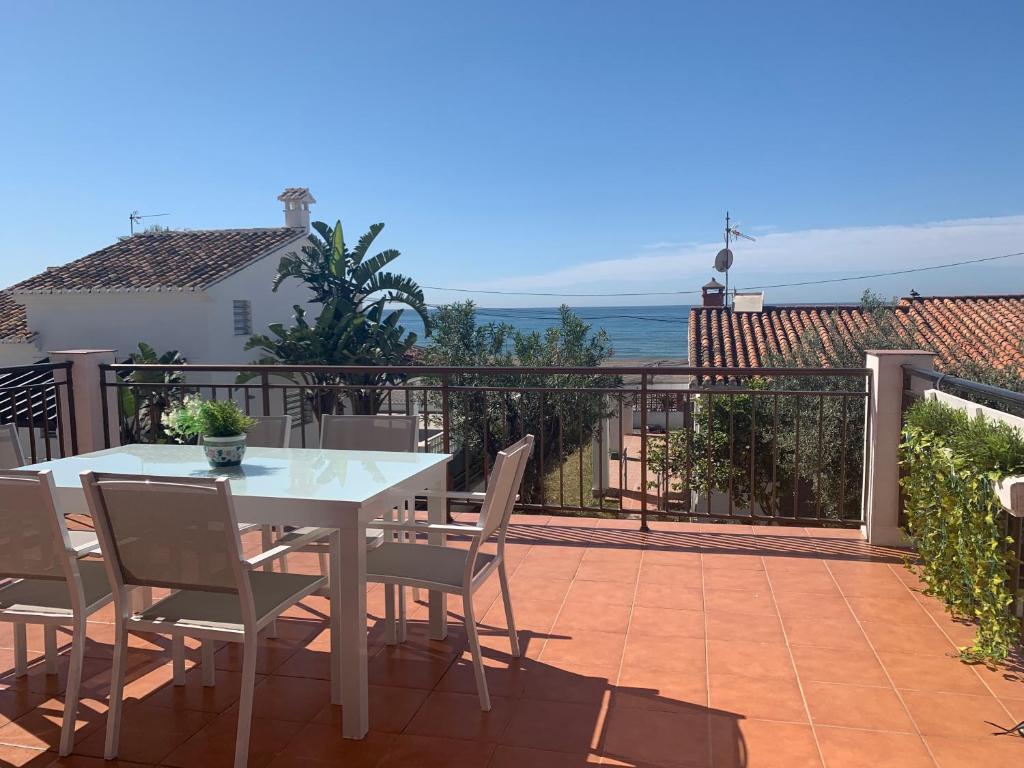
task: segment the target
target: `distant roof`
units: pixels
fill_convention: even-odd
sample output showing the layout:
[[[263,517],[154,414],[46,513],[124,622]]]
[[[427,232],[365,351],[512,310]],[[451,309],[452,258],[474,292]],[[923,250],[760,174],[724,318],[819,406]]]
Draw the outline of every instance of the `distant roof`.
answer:
[[[53,267],[7,289],[14,294],[105,292],[110,291],[175,291],[204,289],[287,244],[306,236],[303,229],[281,227],[277,228],[175,231],[136,234],[60,267]]]
[[[864,331],[872,319],[858,305],[832,305],[766,306],[762,311],[737,313],[718,307],[692,307],[689,319],[689,365],[703,367],[761,367],[771,354],[787,354],[799,341],[801,334],[810,329],[820,334],[827,346],[830,342],[828,329],[833,327],[841,334]],[[942,369],[964,360],[987,360],[1000,367],[1011,365],[1024,366],[1024,294],[984,296],[909,297],[901,299],[896,306],[897,318],[908,328],[913,327],[925,346],[937,352],[936,367]]]
[[[24,306],[18,303],[8,294],[0,292],[0,343],[15,343],[31,341],[33,334],[28,330],[26,311]]]
[[[704,289],[715,288],[724,288],[725,286],[720,283],[713,277],[710,281],[703,286]]]

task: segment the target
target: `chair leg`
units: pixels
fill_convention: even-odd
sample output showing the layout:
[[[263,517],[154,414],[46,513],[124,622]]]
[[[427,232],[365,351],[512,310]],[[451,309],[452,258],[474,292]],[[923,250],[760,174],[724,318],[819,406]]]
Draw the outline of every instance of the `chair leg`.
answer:
[[[27,638],[27,631],[26,624],[21,622],[13,624],[14,642],[15,670],[16,677],[21,677],[26,675],[28,670]]]
[[[413,497],[406,500],[406,523],[415,523],[416,519],[415,504],[415,498]],[[405,531],[405,539],[407,543],[417,544],[416,534],[414,531]],[[414,602],[420,602],[422,598],[420,587],[412,587],[412,598]]]
[[[234,764],[235,768],[246,768],[248,761],[248,754],[254,694],[256,664],[258,645],[256,634],[247,633],[243,645],[243,656],[241,690],[239,705],[238,720],[236,730],[236,740]]]
[[[63,719],[59,749],[59,754],[63,757],[69,755],[73,748],[78,707],[79,701],[86,634],[86,623],[83,618],[74,625],[67,682]]]
[[[388,645],[395,645],[398,641],[398,633],[396,625],[395,606],[395,586],[392,584],[384,584],[385,614],[385,643]]]
[[[499,583],[505,612],[506,620],[510,643],[512,656],[517,658],[521,655],[512,607],[507,574],[503,559],[498,566]]]
[[[472,594],[467,590],[463,595],[464,613],[466,630],[473,661],[474,670],[480,703],[481,711],[490,711],[491,707],[477,630],[472,602]]]
[[[261,543],[263,551],[269,550],[273,545],[272,525],[263,525],[261,528]],[[272,561],[268,561],[263,567],[264,572],[271,572],[273,569],[273,565]]]
[[[186,682],[185,679],[185,648],[184,637],[180,635],[172,635],[172,663],[173,685],[178,686],[184,686]]]
[[[115,629],[115,643],[114,647],[108,709],[104,756],[106,760],[111,760],[117,757],[122,710],[123,689],[127,648],[127,634],[124,624],[124,619],[119,619]]]
[[[57,629],[57,625],[44,625],[45,670],[46,675],[56,675],[58,672]]]
[[[278,558],[280,572],[285,573],[289,573],[288,559],[288,555],[286,554]],[[285,534],[285,527],[282,525],[277,527],[277,531],[281,537]]]
[[[205,639],[201,641],[202,683],[204,687],[214,687],[216,684],[215,647],[215,642],[210,639]]]

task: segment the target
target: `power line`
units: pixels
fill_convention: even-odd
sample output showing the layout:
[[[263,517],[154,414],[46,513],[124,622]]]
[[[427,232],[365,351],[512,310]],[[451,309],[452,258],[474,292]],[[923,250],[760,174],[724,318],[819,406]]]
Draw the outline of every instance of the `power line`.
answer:
[[[854,281],[882,277],[916,273],[1007,259],[1024,255],[1024,251],[1002,255],[958,261],[942,264],[837,278],[745,287],[737,290],[761,290],[771,288],[797,287]],[[700,295],[700,290],[640,292],[579,293],[536,292],[526,291],[511,291],[423,286],[424,289],[471,294],[552,297],[560,298],[577,297],[632,297]]]

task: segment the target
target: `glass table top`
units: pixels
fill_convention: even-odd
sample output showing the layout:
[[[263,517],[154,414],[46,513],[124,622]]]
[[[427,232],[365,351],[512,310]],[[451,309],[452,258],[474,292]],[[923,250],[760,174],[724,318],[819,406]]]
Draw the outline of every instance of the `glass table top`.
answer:
[[[79,473],[87,471],[178,477],[226,477],[231,480],[232,495],[268,498],[295,498],[330,501],[363,502],[402,484],[419,473],[450,461],[450,455],[435,453],[410,453],[289,448],[247,448],[241,467],[214,469],[210,467],[200,446],[135,444],[31,465],[25,469],[52,470],[57,489],[81,488]]]

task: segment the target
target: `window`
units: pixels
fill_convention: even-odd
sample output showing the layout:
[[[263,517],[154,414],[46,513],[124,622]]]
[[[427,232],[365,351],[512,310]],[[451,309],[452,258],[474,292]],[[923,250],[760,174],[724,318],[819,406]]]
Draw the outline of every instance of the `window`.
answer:
[[[233,300],[234,335],[252,335],[252,312],[250,300]]]

